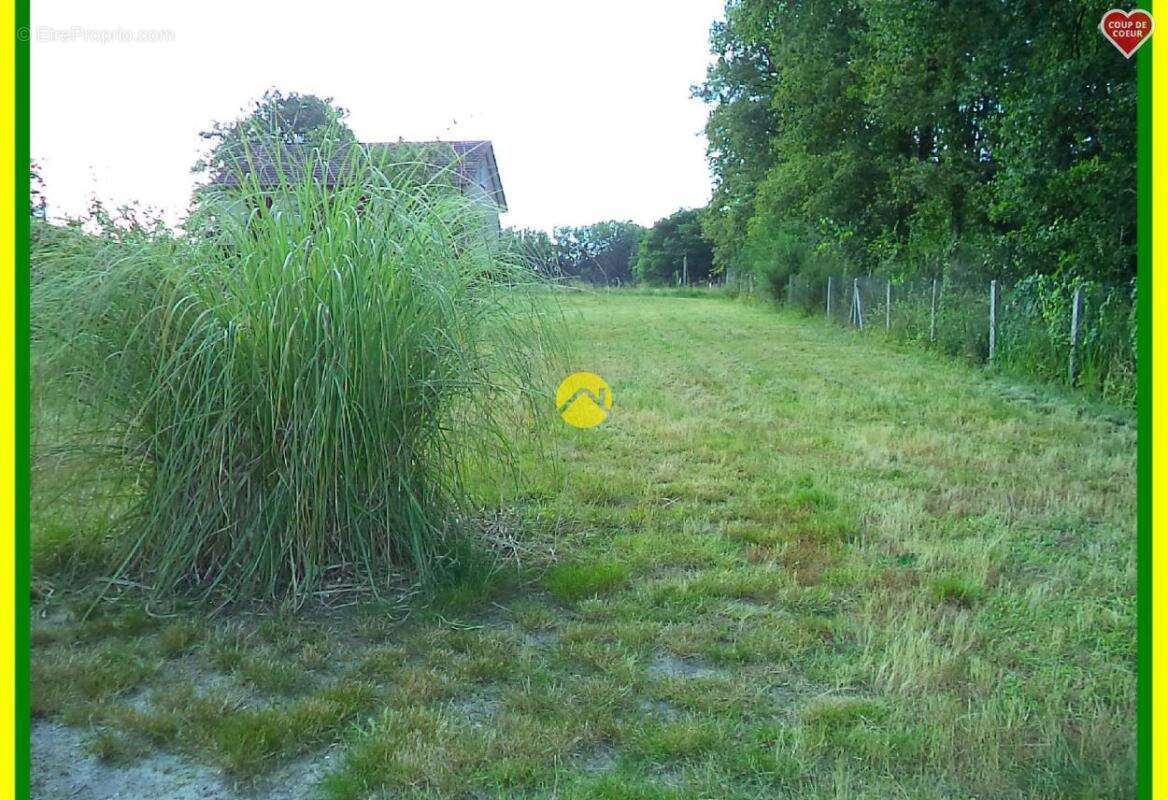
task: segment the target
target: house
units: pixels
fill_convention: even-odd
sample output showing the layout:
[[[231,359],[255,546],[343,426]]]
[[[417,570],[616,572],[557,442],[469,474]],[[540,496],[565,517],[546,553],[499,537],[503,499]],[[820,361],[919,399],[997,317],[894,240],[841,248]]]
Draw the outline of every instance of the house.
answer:
[[[487,209],[496,231],[500,228],[499,214],[508,210],[492,144],[489,140],[444,141],[368,143],[367,148],[382,148],[391,155],[396,151],[415,152],[422,150],[430,154],[435,154],[439,161],[449,158],[443,166],[451,166],[462,193]]]
[[[407,142],[408,141],[363,143],[359,145],[369,155],[383,157],[390,161],[424,162],[432,173],[447,173],[459,191],[484,209],[490,224],[497,232],[500,228],[499,214],[508,210],[492,144],[489,140]],[[286,145],[277,149],[258,147],[250,149],[235,168],[219,172],[210,183],[213,188],[229,190],[240,187],[241,182],[254,180],[261,191],[276,193],[283,187],[300,180],[306,165],[312,163],[313,178],[330,187],[347,175],[349,160],[339,155],[326,160],[314,156],[310,149],[302,145]]]

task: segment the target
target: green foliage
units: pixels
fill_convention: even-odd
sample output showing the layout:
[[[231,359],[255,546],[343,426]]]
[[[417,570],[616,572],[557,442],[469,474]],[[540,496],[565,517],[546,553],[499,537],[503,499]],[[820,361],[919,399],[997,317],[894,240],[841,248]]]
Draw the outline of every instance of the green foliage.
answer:
[[[1111,284],[1126,284],[1135,273],[1135,72],[1099,35],[1092,21],[1106,8],[1095,3],[959,4],[937,7],[898,0],[780,3],[769,0],[732,0],[710,35],[715,60],[695,94],[712,106],[706,134],[717,187],[702,222],[721,268],[759,273],[771,281],[785,277],[775,231],[795,225],[809,249],[829,251],[843,266],[838,274],[884,273],[896,278],[945,274],[961,251],[977,254],[976,276],[1013,277],[1051,272]]]
[[[828,265],[822,258],[818,258],[799,227],[788,223],[765,224],[754,218],[748,226],[752,233],[743,252],[743,261],[754,266],[751,271],[759,278],[761,287],[775,300],[786,300],[789,282],[793,276],[806,276],[817,272]]]
[[[1057,382],[1070,381],[1068,356],[1071,349],[1071,326],[1073,299],[1077,288],[1082,298],[1074,380],[1076,384],[1112,401],[1134,405],[1136,397],[1135,286],[1125,289],[1105,286],[1093,281],[1066,280],[1054,275],[1034,275],[1023,279],[1003,293],[999,339],[1001,343],[995,365],[1004,370]]]
[[[632,261],[645,230],[631,221],[605,221],[585,226],[556,228],[554,232],[556,255],[560,274],[564,277],[604,285],[621,285],[633,282]]]
[[[191,171],[210,176],[231,168],[241,160],[249,150],[276,145],[326,147],[337,151],[342,145],[355,143],[355,136],[344,121],[348,111],[332,103],[332,99],[294,92],[286,93],[270,87],[242,117],[229,122],[213,122],[210,128],[199,133],[200,137],[211,143],[208,152],[196,162]]]
[[[525,264],[535,273],[548,276],[557,276],[559,272],[556,247],[552,239],[545,231],[536,229],[508,229],[501,230],[501,237],[504,250],[521,263]]]
[[[709,242],[703,237],[699,220],[700,211],[683,209],[656,222],[642,237],[637,248],[633,270],[638,280],[650,283],[680,284],[687,275],[689,284],[706,283],[713,272],[713,255]]]
[[[43,220],[47,218],[47,198],[45,192],[45,183],[41,174],[43,167],[35,160],[31,160],[29,166],[30,206],[30,213],[33,219]]]
[[[995,354],[991,366],[996,371],[1034,380],[1072,385],[1114,404],[1134,405],[1136,394],[1136,311],[1135,284],[1121,288],[1055,274],[1035,274],[1015,282],[999,281]],[[859,290],[866,331],[887,334],[978,363],[989,362],[989,280],[976,278],[977,267],[962,275],[955,263],[946,277],[937,279],[934,315],[933,279],[908,279],[890,282],[885,278],[833,276],[831,320],[852,326],[853,286]],[[797,273],[789,284],[791,306],[819,316],[826,313],[827,278]],[[1076,290],[1082,294],[1073,366],[1071,332],[1072,312]],[[787,286],[775,286],[776,299],[786,299]],[[891,314],[886,316],[889,287],[891,291]]]
[[[222,215],[199,236],[174,237],[164,230],[131,229],[34,251],[33,331],[42,393],[85,410],[70,445],[99,456],[100,471],[134,487],[119,542],[123,568],[162,597],[184,589],[202,596],[280,598],[299,604],[328,580],[341,579],[379,590],[398,570],[411,569],[425,578],[463,532],[469,471],[488,464],[498,480],[506,474],[515,431],[531,427],[515,416],[548,383],[540,376],[549,344],[530,270],[501,256],[475,205],[384,170],[353,149],[348,180],[328,189],[310,178],[286,184],[273,196],[245,183],[238,194],[246,215]]]

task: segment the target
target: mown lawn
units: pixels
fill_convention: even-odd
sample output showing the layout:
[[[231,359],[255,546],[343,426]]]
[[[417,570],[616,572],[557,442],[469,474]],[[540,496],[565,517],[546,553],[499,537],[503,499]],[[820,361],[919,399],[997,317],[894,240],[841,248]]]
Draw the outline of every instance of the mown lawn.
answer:
[[[101,557],[100,524],[73,503],[41,506],[34,531],[33,707],[36,715],[85,728],[90,753],[127,768],[161,750],[219,769],[244,792],[260,792],[273,771],[330,756],[315,791],[322,797],[743,798],[774,797],[1121,797],[1134,795],[1135,695],[1135,425],[1129,412],[1085,405],[1081,399],[1003,381],[949,359],[726,299],[608,293],[570,296],[565,314],[578,346],[572,367],[601,373],[614,389],[614,413],[590,432],[562,428],[484,523],[504,565],[496,574],[432,594],[288,616],[240,611],[217,616],[142,607],[131,587],[80,622],[92,594],[78,592],[88,559]],[[51,460],[41,460],[40,485],[53,484]]]

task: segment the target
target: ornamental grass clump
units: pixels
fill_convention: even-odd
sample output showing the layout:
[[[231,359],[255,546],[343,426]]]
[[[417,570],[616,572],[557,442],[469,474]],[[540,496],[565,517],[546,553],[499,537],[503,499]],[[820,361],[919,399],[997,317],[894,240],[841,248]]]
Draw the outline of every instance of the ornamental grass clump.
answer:
[[[226,601],[253,598],[301,602],[328,584],[359,585],[377,590],[404,570],[423,578],[432,575],[466,524],[468,474],[506,473],[514,437],[535,421],[527,401],[547,391],[540,374],[550,342],[542,305],[549,296],[523,266],[506,260],[479,208],[452,189],[449,170],[425,161],[389,164],[355,148],[326,185],[319,177],[337,159],[304,151],[308,169],[289,160],[276,190],[244,175],[231,190],[204,196],[183,237],[155,231],[117,229],[70,246],[34,253],[34,346],[41,394],[73,398],[85,411],[80,440],[89,463],[121,471],[129,488],[120,571],[160,595],[182,592]]]

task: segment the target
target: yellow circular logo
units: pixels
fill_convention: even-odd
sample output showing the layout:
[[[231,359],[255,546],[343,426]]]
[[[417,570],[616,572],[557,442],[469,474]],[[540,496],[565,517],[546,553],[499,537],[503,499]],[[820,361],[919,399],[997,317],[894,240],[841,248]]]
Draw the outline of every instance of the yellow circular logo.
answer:
[[[598,375],[588,372],[575,372],[567,377],[559,386],[556,395],[556,406],[561,416],[566,423],[578,428],[589,428],[597,426],[605,420],[613,404],[612,392],[607,383]]]

